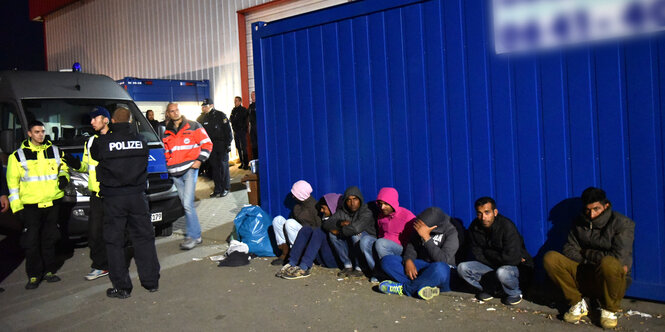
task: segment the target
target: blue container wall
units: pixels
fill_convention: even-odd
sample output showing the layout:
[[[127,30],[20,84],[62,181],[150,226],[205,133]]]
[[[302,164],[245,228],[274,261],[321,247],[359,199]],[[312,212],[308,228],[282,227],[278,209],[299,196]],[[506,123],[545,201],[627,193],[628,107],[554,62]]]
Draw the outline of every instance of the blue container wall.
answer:
[[[580,209],[578,197],[587,186],[604,187],[615,209],[636,220],[633,279],[628,295],[665,301],[664,233],[665,141],[662,98],[665,94],[665,37],[663,33],[631,41],[614,41],[605,44],[532,55],[495,55],[491,39],[489,2],[478,0],[404,1],[385,0],[356,2],[277,22],[255,25],[254,42],[258,107],[262,206],[272,215],[289,213],[283,202],[293,182],[303,178],[312,184],[316,198],[328,192],[342,193],[347,186],[358,185],[368,201],[373,200],[381,187],[392,186],[400,192],[400,204],[417,213],[432,205],[438,206],[468,226],[474,217],[473,201],[485,194],[496,198],[499,211],[516,223],[532,256],[553,248],[560,249],[573,217]]]

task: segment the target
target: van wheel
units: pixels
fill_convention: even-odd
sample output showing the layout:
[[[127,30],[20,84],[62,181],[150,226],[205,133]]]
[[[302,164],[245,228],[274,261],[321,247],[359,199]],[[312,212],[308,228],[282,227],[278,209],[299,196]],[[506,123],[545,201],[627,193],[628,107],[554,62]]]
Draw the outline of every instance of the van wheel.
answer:
[[[173,227],[172,223],[167,226],[155,226],[155,236],[160,237],[164,237],[172,235]]]

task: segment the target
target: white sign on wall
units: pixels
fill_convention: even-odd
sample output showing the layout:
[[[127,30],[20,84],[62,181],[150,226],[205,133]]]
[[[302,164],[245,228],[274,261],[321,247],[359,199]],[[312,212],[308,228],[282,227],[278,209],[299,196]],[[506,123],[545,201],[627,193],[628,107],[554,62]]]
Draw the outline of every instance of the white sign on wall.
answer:
[[[560,46],[618,37],[623,37],[665,30],[665,0],[493,0],[493,31],[496,53],[516,52],[558,47]]]

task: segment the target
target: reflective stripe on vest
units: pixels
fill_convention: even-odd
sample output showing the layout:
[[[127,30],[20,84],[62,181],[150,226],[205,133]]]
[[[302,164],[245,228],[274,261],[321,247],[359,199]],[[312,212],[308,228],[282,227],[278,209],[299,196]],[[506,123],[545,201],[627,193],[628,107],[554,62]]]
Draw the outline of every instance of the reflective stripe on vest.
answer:
[[[44,181],[53,180],[57,180],[58,174],[47,175],[43,176],[27,176],[29,169],[28,170],[27,160],[24,153],[23,148],[17,150],[18,158],[19,156],[19,161],[24,169],[26,173],[21,177],[21,181],[26,182]],[[59,154],[59,150],[55,145],[51,145],[52,150],[53,148],[55,162],[56,160],[57,169],[60,169],[61,159]]]

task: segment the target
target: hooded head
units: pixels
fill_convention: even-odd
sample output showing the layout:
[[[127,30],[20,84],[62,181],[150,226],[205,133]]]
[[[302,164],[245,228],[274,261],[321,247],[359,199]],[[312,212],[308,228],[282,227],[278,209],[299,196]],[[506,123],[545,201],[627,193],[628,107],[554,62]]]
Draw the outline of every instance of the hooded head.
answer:
[[[321,210],[324,206],[327,207],[327,208],[330,213],[330,215],[334,214],[338,207],[340,203],[340,199],[342,195],[337,193],[329,193],[325,195],[318,201],[317,206],[316,205],[317,210],[321,212]]]
[[[426,209],[417,216],[417,219],[421,220],[429,227],[436,226],[438,227],[431,231],[434,233],[441,233],[444,231],[444,227],[446,223],[450,224],[450,217],[439,208],[437,207],[431,207]]]
[[[354,214],[364,203],[364,199],[361,192],[357,186],[350,186],[345,192],[343,198],[343,209],[349,213]]]
[[[379,192],[377,196],[377,204],[381,210],[382,214],[388,215],[396,211],[399,206],[398,198],[399,198],[397,190],[395,188],[387,187],[383,187]],[[389,207],[381,203],[382,202],[388,203]]]
[[[308,198],[309,198],[313,190],[310,184],[307,182],[303,180],[299,180],[293,184],[291,191],[294,197],[300,201],[304,201]]]

